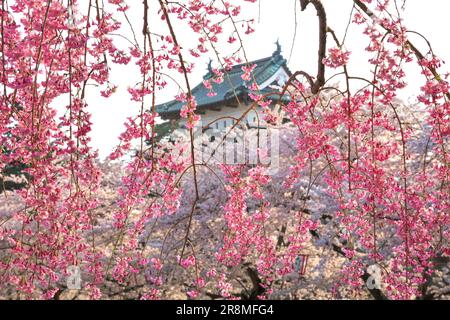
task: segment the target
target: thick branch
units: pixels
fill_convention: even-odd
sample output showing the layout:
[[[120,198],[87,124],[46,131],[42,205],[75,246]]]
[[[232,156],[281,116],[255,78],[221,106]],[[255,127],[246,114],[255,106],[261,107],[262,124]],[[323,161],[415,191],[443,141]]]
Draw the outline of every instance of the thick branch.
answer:
[[[316,94],[319,90],[325,83],[325,67],[323,61],[326,55],[326,42],[327,24],[326,13],[324,8],[322,4],[319,0],[300,0],[301,8],[303,12],[310,3],[315,7],[319,21],[319,38],[318,61],[318,65],[316,81],[315,82],[311,89],[312,93]]]
[[[367,289],[374,299],[379,300],[388,300],[387,296],[379,289],[375,288],[371,289],[366,286]],[[333,251],[344,257],[346,257],[345,252],[344,252],[342,247],[335,244],[332,244]],[[370,276],[367,272],[363,272],[365,273],[360,278],[366,283]],[[310,232],[312,236],[318,239],[320,238],[320,236],[318,232],[314,230],[311,230]]]

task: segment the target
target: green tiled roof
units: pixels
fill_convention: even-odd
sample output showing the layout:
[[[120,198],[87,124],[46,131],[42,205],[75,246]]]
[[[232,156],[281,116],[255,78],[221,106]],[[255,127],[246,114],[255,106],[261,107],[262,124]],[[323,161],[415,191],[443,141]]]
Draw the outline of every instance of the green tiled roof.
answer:
[[[196,98],[197,104],[197,110],[204,110],[227,101],[236,101],[236,97],[246,97],[248,93],[247,84],[242,78],[243,72],[242,67],[247,64],[240,64],[234,66],[228,71],[221,70],[224,74],[222,83],[218,84],[213,81],[210,81],[213,91],[217,94],[214,96],[208,96],[209,90],[201,83],[192,89],[192,95]],[[280,68],[284,68],[290,76],[290,72],[286,65],[287,60],[282,57],[279,45],[277,45],[277,49],[272,56],[258,60],[249,62],[248,65],[256,65],[252,73],[258,85],[262,84],[275,74]],[[162,116],[172,114],[176,115],[181,110],[183,103],[175,100],[155,106],[157,111]],[[204,76],[204,80],[210,79],[214,76],[209,67],[209,72]],[[263,93],[267,93],[268,88],[259,92]],[[279,96],[274,96],[275,100]]]

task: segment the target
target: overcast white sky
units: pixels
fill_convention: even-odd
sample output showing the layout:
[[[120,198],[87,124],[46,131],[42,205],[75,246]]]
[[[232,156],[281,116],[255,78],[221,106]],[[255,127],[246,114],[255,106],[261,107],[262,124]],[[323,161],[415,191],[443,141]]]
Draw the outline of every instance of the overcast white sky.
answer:
[[[118,142],[117,138],[124,128],[123,123],[126,117],[134,115],[139,111],[138,104],[130,102],[127,86],[139,81],[138,75],[133,65],[114,67],[112,74],[113,83],[119,85],[118,92],[107,100],[99,96],[95,89],[88,91],[87,97],[93,123],[92,138],[92,146],[100,151],[100,158],[105,158]],[[256,32],[250,36],[245,37],[246,53],[249,60],[254,60],[271,55],[275,48],[274,42],[279,38],[285,58],[289,57],[295,27],[294,4],[296,0],[261,0],[261,10],[258,23],[258,5],[244,5],[244,15],[249,16],[254,16],[257,22],[255,26]],[[450,1],[442,0],[407,0],[403,18],[408,29],[418,31],[427,37],[430,41],[436,54],[446,61],[450,61],[450,46],[448,36],[450,29],[450,23],[448,15],[450,11]],[[303,70],[315,74],[317,59],[317,18],[313,7],[308,8],[305,12],[300,12],[297,6],[297,36],[289,65],[290,71]],[[352,63],[349,67],[350,74],[362,76],[368,71],[363,49],[368,45],[367,39],[361,36],[361,27],[353,26],[347,35],[346,44],[347,49],[353,52]],[[328,25],[334,29],[341,39],[343,35],[352,6],[352,0],[322,0],[328,14]],[[141,31],[142,11],[142,1],[129,1],[132,5],[129,13],[131,22],[136,22],[136,29]],[[189,79],[194,86],[200,81],[205,72],[208,56],[197,61],[197,67]],[[178,34],[180,42],[188,44],[192,32],[184,26],[176,24],[174,29]],[[412,77],[408,88],[403,94],[403,98],[407,98],[416,91],[422,80],[418,75]],[[165,102],[172,99],[173,95],[177,90],[175,85],[171,85],[163,94],[157,95],[157,103]],[[150,16],[153,30],[165,25],[155,16]],[[411,37],[412,41],[425,51],[424,42],[419,38]],[[414,69],[408,68],[407,74],[417,74]],[[447,64],[443,69],[450,70]],[[158,1],[153,1],[155,6]]]

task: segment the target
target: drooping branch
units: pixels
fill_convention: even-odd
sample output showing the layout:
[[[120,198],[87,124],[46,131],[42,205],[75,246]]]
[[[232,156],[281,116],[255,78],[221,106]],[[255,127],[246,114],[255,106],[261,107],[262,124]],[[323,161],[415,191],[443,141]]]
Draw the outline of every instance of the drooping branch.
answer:
[[[412,43],[408,40],[405,41],[406,46],[410,48],[416,57],[419,63],[425,59],[425,57],[423,53]],[[369,18],[374,19],[376,16],[374,12],[367,7],[364,3],[359,0],[353,0],[356,6],[364,12]],[[442,81],[442,77],[434,67],[428,65],[426,68],[433,74],[434,78],[438,81]],[[389,28],[382,24],[381,23],[381,27],[385,30],[389,32],[393,32]],[[445,95],[448,100],[450,100],[450,93],[446,92]]]
[[[199,192],[197,172],[195,157],[194,144],[194,135],[193,128],[189,128],[190,147],[191,161],[193,172],[194,188],[195,198],[193,202],[189,217],[189,219],[185,237],[183,247],[181,251],[181,257],[183,257],[185,250],[189,237],[194,211],[200,198]],[[187,90],[187,103],[190,104],[192,103],[192,92],[190,84],[188,77],[188,72],[181,51],[178,54],[181,69],[184,76]],[[166,7],[166,4],[164,4],[163,0],[158,0],[165,19],[167,26],[168,27],[175,46],[179,48],[180,47]],[[188,121],[192,121],[195,115],[195,111],[188,114]]]

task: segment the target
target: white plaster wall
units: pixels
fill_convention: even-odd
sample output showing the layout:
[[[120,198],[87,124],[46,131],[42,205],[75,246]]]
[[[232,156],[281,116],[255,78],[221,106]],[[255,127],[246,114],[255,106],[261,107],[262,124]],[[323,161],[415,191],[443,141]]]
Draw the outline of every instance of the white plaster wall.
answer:
[[[210,126],[212,130],[224,131],[228,127],[232,126],[234,119],[239,119],[245,114],[244,118],[239,122],[243,124],[248,124],[253,127],[258,125],[259,120],[259,126],[265,126],[265,123],[263,119],[262,108],[258,106],[255,109],[247,110],[252,106],[243,104],[237,107],[226,107],[228,106],[221,107],[221,111],[207,110],[206,109],[205,114],[201,114],[202,126]],[[186,123],[186,119],[181,119],[179,123],[180,123],[180,128],[184,128]]]

